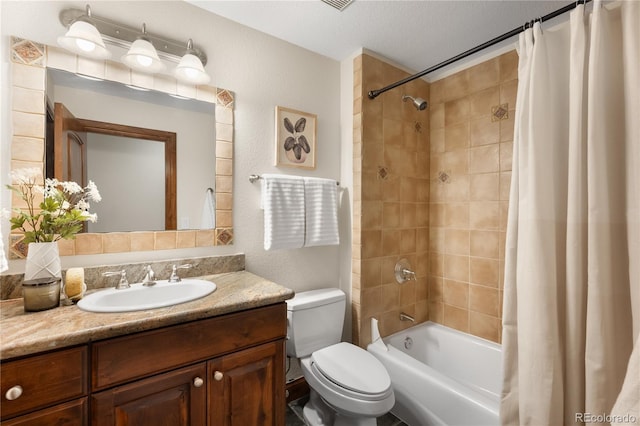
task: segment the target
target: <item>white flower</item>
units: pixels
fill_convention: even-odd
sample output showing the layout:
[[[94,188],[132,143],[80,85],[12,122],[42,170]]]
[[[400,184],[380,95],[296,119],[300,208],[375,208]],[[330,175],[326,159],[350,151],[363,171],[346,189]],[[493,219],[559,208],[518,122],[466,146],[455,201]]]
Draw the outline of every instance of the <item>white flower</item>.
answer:
[[[57,179],[46,178],[43,184],[39,184],[43,177],[41,168],[25,168],[12,171],[10,177],[13,183],[7,186],[18,193],[27,204],[27,210],[15,209],[20,215],[15,218],[10,218],[12,229],[19,229],[25,232],[25,242],[49,242],[56,241],[62,238],[73,238],[79,230],[78,225],[85,221],[97,222],[97,214],[89,214],[90,206],[89,201],[100,201],[101,197],[95,185],[91,180],[87,187],[83,188],[75,182],[62,182]],[[45,197],[44,202],[40,204],[40,197],[36,197],[35,194],[41,194]]]
[[[88,192],[88,198],[93,201],[100,202],[101,200],[101,196],[94,182],[90,180],[86,189]]]
[[[81,215],[84,219],[94,223],[97,221],[97,214],[95,213],[92,214],[87,211],[83,211]]]
[[[79,200],[76,206],[77,209],[84,212],[88,212],[90,208],[90,206],[88,202],[83,199]]]
[[[68,181],[64,182],[59,182],[59,183],[62,187],[64,191],[70,194],[74,194],[76,193],[83,192],[83,188],[77,183],[73,181]]]
[[[41,193],[43,193],[45,197],[50,197],[54,196],[57,192],[58,191],[57,186],[59,185],[59,181],[57,179],[53,179],[47,178],[45,181],[44,187],[36,187],[36,190]]]
[[[41,169],[34,167],[30,168],[13,169],[10,173],[10,177],[12,181],[18,184],[34,184],[38,177],[42,176],[42,172]]]

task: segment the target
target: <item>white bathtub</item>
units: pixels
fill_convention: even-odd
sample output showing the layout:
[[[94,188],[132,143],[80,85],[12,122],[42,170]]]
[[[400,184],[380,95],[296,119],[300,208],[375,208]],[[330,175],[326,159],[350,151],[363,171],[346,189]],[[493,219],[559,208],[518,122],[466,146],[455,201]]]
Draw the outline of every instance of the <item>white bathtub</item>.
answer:
[[[377,341],[377,321],[373,320],[371,325],[374,342],[366,348],[384,364],[391,378],[396,400],[392,413],[411,426],[444,425],[499,425],[499,405],[502,382],[502,357],[500,345],[432,322],[427,322]]]

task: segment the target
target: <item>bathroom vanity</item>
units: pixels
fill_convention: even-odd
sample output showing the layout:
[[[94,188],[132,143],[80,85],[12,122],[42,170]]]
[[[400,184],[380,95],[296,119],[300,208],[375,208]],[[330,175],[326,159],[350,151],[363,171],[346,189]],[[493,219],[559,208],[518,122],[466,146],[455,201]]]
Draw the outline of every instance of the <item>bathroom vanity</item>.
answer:
[[[102,314],[80,311],[75,305],[27,315],[15,301],[2,301],[1,344],[1,418],[3,426],[56,424],[87,425],[284,425],[285,399],[284,369],[286,326],[286,299],[293,297],[293,291],[246,272],[242,271],[205,277],[218,285],[218,289],[210,295],[195,301],[160,309],[114,314]],[[49,327],[48,333],[37,328]]]

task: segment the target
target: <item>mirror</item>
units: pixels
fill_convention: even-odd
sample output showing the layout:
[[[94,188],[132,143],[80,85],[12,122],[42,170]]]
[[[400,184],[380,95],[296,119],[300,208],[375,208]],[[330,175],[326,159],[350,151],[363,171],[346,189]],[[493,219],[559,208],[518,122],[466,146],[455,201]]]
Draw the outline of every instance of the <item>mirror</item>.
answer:
[[[91,80],[65,71],[47,68],[46,94],[48,105],[63,104],[79,123],[91,123],[89,128],[75,124],[74,128],[86,131],[84,141],[86,161],[83,169],[87,179],[95,181],[104,199],[91,209],[98,214],[98,222],[89,225],[88,232],[109,232],[201,229],[203,222],[208,222],[203,215],[208,188],[215,188],[216,139],[215,104],[189,99],[179,99],[160,92],[135,90],[117,82]],[[55,172],[53,164],[69,157],[66,152],[58,151],[55,162],[50,161],[54,149],[49,149],[50,132],[47,132],[47,176],[72,176],[64,166],[65,174]],[[172,152],[162,147],[165,137],[154,137],[153,132],[161,135],[175,133],[174,172],[167,157]],[[124,130],[133,128],[147,129],[152,136],[142,136]]]
[[[233,217],[233,170],[235,94],[228,90],[211,86],[182,85],[169,75],[151,75],[134,72],[116,62],[106,60],[94,61],[81,58],[62,49],[11,36],[11,64],[10,99],[13,123],[11,135],[11,168],[36,167],[44,169],[45,141],[47,69],[65,70],[73,74],[97,77],[157,89],[159,95],[181,106],[183,117],[169,120],[171,124],[180,123],[192,113],[193,102],[170,98],[169,94],[176,94],[199,100],[208,106],[205,116],[211,129],[206,138],[209,148],[214,154],[201,155],[199,148],[181,150],[181,141],[195,139],[193,134],[178,136],[176,192],[177,210],[177,230],[163,230],[136,232],[90,232],[78,234],[76,239],[59,240],[60,255],[65,256],[195,248],[234,244]],[[13,231],[9,236],[8,255],[10,259],[26,258],[28,246],[24,242],[22,233]],[[197,229],[199,219],[205,211],[204,198],[213,198],[215,202],[215,213],[207,229]],[[194,167],[201,159],[206,163],[205,169],[216,178],[201,182],[202,174]],[[129,114],[146,120],[150,115],[151,107],[141,106]],[[14,194],[11,200],[11,206],[21,206],[22,200]],[[150,125],[133,123],[133,127],[155,128]],[[85,107],[81,106],[77,113],[81,118],[84,114]],[[107,94],[113,97],[115,91],[122,88],[111,88]],[[118,121],[102,117],[98,120],[113,123]],[[115,207],[127,211],[122,202]],[[185,204],[190,198],[198,201]],[[108,110],[98,107],[103,112]]]

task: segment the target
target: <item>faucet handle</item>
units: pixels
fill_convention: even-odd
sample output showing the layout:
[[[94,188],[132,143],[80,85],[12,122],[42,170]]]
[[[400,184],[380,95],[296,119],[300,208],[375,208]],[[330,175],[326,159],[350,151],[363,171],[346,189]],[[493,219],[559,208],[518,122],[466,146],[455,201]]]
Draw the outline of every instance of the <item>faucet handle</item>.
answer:
[[[416,280],[416,277],[415,272],[407,268],[403,268],[401,272],[403,277],[406,279],[404,280]]]
[[[130,286],[126,276],[126,271],[124,270],[120,270],[122,271],[115,271],[103,272],[102,276],[108,277],[113,276],[120,275],[120,280],[118,284],[117,284],[115,288],[119,290],[119,289],[123,289],[130,288]]]
[[[396,264],[394,269],[396,281],[400,284],[404,283],[410,280],[417,280],[415,272],[413,271],[409,262],[407,258],[401,258]]]
[[[177,272],[178,269],[188,269],[192,267],[194,265],[190,264],[185,264],[178,266],[174,264],[172,267],[172,272],[170,277],[167,282],[174,283],[182,281]]]
[[[156,284],[154,271],[152,269],[151,265],[147,265],[145,268],[146,272],[142,282],[143,287],[144,286],[152,286]]]

